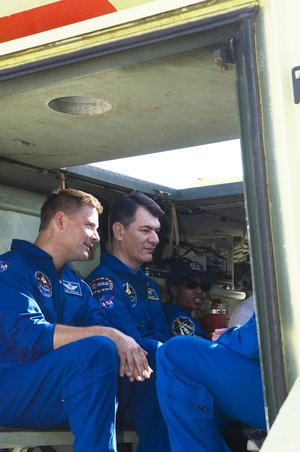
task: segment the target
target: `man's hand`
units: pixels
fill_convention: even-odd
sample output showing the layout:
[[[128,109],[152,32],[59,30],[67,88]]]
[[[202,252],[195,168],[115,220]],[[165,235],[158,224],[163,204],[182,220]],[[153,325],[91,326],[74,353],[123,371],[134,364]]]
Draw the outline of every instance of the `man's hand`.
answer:
[[[117,348],[118,353],[120,358],[120,376],[122,377],[126,375],[130,381],[138,380],[136,381],[144,381],[145,379],[149,379],[153,371],[149,366],[147,358],[147,352],[141,348],[133,338],[113,328],[110,328],[111,332],[109,336],[114,342]]]
[[[114,328],[104,326],[76,327],[61,325],[57,325],[55,327],[53,345],[55,349],[67,344],[86,337],[95,336],[104,336],[110,338],[114,342],[118,352],[120,360],[120,376],[122,377],[126,375],[130,381],[144,381],[145,379],[149,379],[153,371],[149,366],[147,358],[147,352],[141,348],[137,342],[131,337]]]

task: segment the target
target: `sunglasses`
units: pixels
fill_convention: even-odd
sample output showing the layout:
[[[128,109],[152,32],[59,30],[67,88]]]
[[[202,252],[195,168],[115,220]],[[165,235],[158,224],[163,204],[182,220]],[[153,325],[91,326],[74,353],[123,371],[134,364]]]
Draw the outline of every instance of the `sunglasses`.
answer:
[[[187,280],[179,284],[191,290],[195,290],[198,286],[203,292],[208,292],[210,288],[210,285],[205,281],[203,281],[199,283],[197,281],[190,279],[192,280]]]

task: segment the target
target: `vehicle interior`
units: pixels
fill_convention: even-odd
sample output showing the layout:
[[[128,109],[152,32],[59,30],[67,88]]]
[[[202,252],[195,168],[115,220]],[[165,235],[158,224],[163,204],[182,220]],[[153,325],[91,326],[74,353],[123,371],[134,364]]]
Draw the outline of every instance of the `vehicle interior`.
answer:
[[[141,190],[156,200],[166,212],[162,226],[160,247],[150,273],[160,278],[164,260],[173,257],[197,258],[209,272],[216,274],[216,288],[227,290],[226,298],[220,290],[219,295],[230,301],[244,298],[239,292],[244,289],[240,268],[249,270],[249,255],[243,181],[233,182],[226,180],[207,185],[202,180],[197,187],[178,189],[153,183],[95,167],[92,163],[166,151],[238,139],[240,135],[235,86],[235,68],[230,44],[238,29],[231,26],[213,32],[194,33],[120,51],[107,51],[99,56],[86,56],[70,62],[44,64],[37,69],[26,66],[18,71],[2,71],[0,88],[2,133],[0,137],[0,170],[1,184],[45,195],[58,186],[77,188],[91,193],[100,199],[104,206],[101,231],[101,248],[108,247],[108,218],[110,206],[123,193],[134,189]],[[165,172],[172,171],[172,154]]]
[[[250,258],[243,181],[218,180],[214,185],[200,180],[198,186],[184,189],[176,189],[95,167],[93,163],[229,141],[241,138],[236,91],[236,77],[232,41],[238,34],[238,26],[231,25],[199,33],[187,33],[177,38],[158,40],[125,48],[105,48],[92,55],[84,53],[73,59],[46,61],[39,65],[23,64],[16,70],[0,71],[0,119],[2,127],[0,138],[0,177],[2,187],[21,190],[29,194],[46,196],[52,189],[59,187],[74,188],[92,193],[105,207],[100,221],[101,249],[109,249],[108,221],[110,208],[120,195],[134,189],[142,191],[157,201],[166,213],[162,223],[160,243],[153,263],[145,268],[148,274],[156,279],[164,296],[164,281],[170,259],[179,257],[196,260],[215,278],[210,297],[224,307],[228,320],[233,309],[251,292]],[[76,268],[84,277],[99,258],[100,246],[90,262],[74,264]],[[173,164],[171,155],[165,171],[171,173]],[[232,443],[232,450],[242,450],[239,442],[236,449]]]

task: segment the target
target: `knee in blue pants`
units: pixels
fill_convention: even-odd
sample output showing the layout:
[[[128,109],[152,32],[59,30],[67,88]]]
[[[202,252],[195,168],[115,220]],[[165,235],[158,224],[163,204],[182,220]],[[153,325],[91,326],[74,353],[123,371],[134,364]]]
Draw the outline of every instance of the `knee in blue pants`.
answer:
[[[230,350],[220,344],[213,343],[204,339],[186,336],[171,339],[160,348],[157,353],[157,379],[158,395],[162,411],[168,425],[172,451],[184,451],[187,443],[198,450],[217,452],[227,450],[227,446],[221,436],[219,427],[221,417],[231,417],[251,426],[255,426],[257,422],[263,422],[263,411],[262,390],[259,363],[249,359]]]
[[[116,450],[115,441],[115,422],[117,383],[119,366],[117,351],[115,345],[110,339],[102,337],[90,337],[63,346],[31,362],[21,363],[6,370],[1,376],[0,399],[1,397],[0,416],[2,425],[9,427],[36,428],[52,428],[68,422],[75,436],[74,450],[80,452],[87,450],[91,452],[103,452]]]

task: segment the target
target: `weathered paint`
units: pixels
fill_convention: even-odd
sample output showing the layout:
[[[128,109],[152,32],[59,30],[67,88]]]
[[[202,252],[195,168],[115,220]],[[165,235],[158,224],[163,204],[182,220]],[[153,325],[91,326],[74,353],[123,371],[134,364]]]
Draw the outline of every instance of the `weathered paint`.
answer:
[[[150,0],[101,0],[100,2],[97,0],[32,0],[25,3],[20,0],[15,0],[0,6],[0,42],[5,42],[16,39],[59,28],[68,25],[85,21],[92,18],[104,16],[119,11],[139,6],[148,3],[157,3]],[[194,0],[184,3],[189,4]]]
[[[117,10],[113,6],[108,0],[101,0],[101,2],[93,0],[63,0],[56,2],[41,2],[46,4],[9,15],[0,19],[0,42],[4,42],[60,27],[95,17],[108,14]]]
[[[16,0],[0,5],[0,55],[23,50],[42,45],[59,41],[65,39],[125,23],[177,8],[197,3],[201,3],[206,0],[167,0],[163,2],[159,0],[105,0],[101,2],[94,0],[83,1],[79,0],[30,0],[25,3],[20,0]]]
[[[90,48],[122,39],[128,38],[190,22],[216,17],[220,15],[244,9],[257,7],[259,0],[216,0],[212,1],[182,0],[164,1],[166,2],[154,1],[150,2],[140,1],[138,6],[115,12],[67,26],[61,27],[4,43],[0,44],[0,66],[0,70],[54,57]]]

